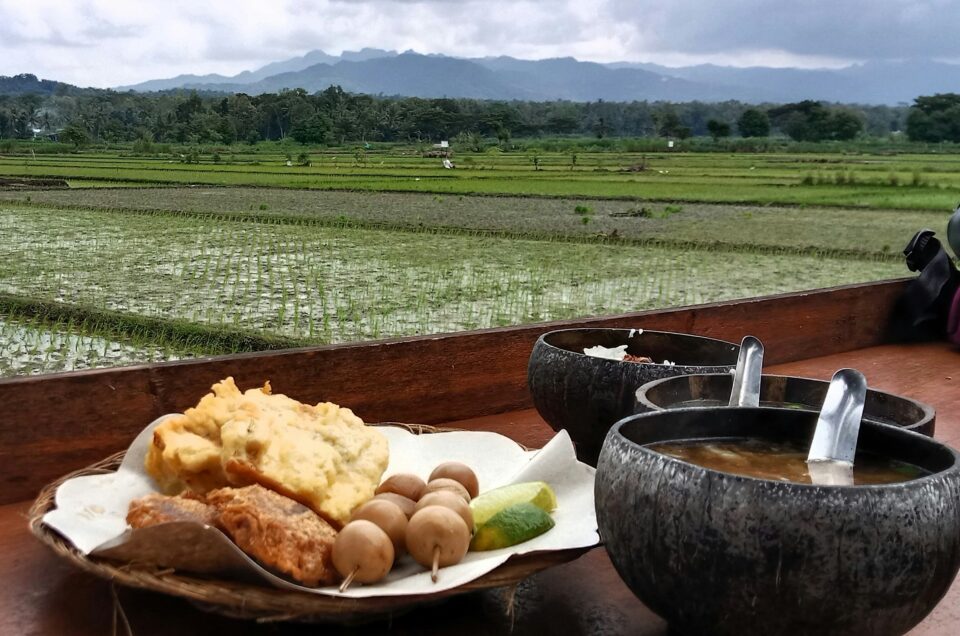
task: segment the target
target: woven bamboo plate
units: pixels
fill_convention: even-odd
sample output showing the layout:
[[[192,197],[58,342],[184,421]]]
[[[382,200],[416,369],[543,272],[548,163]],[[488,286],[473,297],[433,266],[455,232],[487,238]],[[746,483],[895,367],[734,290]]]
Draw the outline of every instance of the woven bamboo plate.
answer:
[[[117,563],[84,555],[58,533],[41,523],[43,515],[55,507],[55,494],[58,487],[72,477],[117,471],[126,451],[110,456],[92,465],[64,476],[43,488],[29,511],[29,527],[34,535],[57,554],[87,572],[126,586],[160,592],[185,598],[202,609],[235,618],[252,619],[265,622],[282,621],[347,624],[358,624],[386,618],[406,612],[418,606],[434,603],[451,596],[484,589],[513,586],[538,571],[576,559],[594,547],[534,553],[514,556],[491,572],[456,588],[433,594],[386,597],[350,598],[312,594],[234,581],[201,577],[171,570]],[[455,430],[428,426],[390,423],[407,429],[416,434],[434,433]]]

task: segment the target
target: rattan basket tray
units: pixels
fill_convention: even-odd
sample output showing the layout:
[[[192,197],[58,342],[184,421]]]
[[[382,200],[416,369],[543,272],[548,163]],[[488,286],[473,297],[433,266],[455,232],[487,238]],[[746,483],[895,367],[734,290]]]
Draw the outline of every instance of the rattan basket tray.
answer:
[[[55,493],[60,484],[73,477],[111,472],[118,469],[125,452],[120,452],[92,465],[64,476],[43,488],[29,511],[29,525],[32,533],[57,554],[87,572],[123,585],[183,597],[203,609],[232,617],[268,621],[286,621],[356,624],[382,619],[405,612],[420,605],[430,604],[451,596],[477,590],[515,585],[536,572],[577,558],[592,548],[582,548],[517,555],[487,574],[459,587],[434,594],[367,598],[350,598],[312,594],[220,579],[206,578],[166,569],[121,564],[85,555],[75,548],[58,533],[42,523],[43,515],[55,507]],[[400,425],[416,434],[432,433],[453,430],[420,425]]]

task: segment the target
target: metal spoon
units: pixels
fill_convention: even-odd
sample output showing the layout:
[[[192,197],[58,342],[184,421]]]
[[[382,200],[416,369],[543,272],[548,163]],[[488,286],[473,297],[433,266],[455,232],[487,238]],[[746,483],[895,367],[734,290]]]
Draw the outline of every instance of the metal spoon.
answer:
[[[808,454],[807,463],[813,483],[817,485],[853,485],[853,466],[867,386],[866,379],[860,372],[853,369],[841,369],[835,373],[831,381],[819,415],[813,439]]]
[[[729,406],[750,407],[759,407],[762,368],[764,349],[760,340],[755,337],[748,335],[742,339],[729,402]]]

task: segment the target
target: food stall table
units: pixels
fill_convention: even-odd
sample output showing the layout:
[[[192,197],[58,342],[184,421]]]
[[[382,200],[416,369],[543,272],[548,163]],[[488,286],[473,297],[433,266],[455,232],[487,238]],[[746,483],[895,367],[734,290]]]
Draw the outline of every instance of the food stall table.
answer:
[[[960,351],[946,343],[890,344],[886,320],[904,285],[903,280],[686,308],[460,334],[226,357],[205,360],[0,380],[5,416],[0,422],[0,564],[0,634],[133,634],[137,636],[227,633],[236,635],[317,633],[317,626],[278,621],[239,620],[209,613],[180,598],[117,586],[79,570],[38,542],[27,529],[27,512],[38,489],[55,478],[125,448],[134,434],[158,415],[188,407],[222,376],[234,375],[241,386],[256,385],[269,378],[275,389],[304,401],[332,400],[353,408],[367,421],[408,421],[501,433],[531,448],[542,446],[554,433],[531,407],[525,386],[526,359],[538,334],[562,327],[638,327],[688,332],[737,341],[748,332],[761,338],[767,350],[767,372],[827,379],[839,367],[863,370],[872,387],[927,402],[937,409],[936,438],[960,447]],[[643,606],[621,581],[601,547],[573,561],[534,574],[513,588],[499,588],[460,595],[372,624],[323,628],[325,633],[466,634],[667,634],[666,623]],[[960,584],[955,584],[938,606],[911,634],[935,636],[960,633]]]

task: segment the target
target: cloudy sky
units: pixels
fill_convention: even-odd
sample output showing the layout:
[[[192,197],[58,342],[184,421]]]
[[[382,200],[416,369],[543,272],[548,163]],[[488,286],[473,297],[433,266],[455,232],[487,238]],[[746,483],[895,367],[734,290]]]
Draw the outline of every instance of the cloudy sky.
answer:
[[[26,72],[83,86],[115,86],[186,73],[231,75],[319,49],[332,54],[369,47],[473,57],[501,54],[530,59],[565,56],[600,62],[625,61],[652,62],[675,66],[705,62],[734,65],[833,67],[869,60],[921,57],[960,62],[960,0],[155,0],[0,0],[0,76]]]

